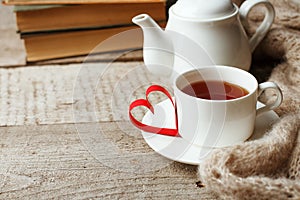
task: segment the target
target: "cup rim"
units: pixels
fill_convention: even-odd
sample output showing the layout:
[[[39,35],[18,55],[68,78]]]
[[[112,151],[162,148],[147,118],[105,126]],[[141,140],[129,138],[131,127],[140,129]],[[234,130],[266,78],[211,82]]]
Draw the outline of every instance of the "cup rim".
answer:
[[[189,98],[200,101],[206,102],[223,103],[239,101],[247,98],[257,91],[258,86],[258,82],[256,78],[250,73],[246,71],[232,66],[220,65],[213,65],[211,66],[207,66],[196,69],[190,70],[183,73],[176,77],[174,84],[175,85],[174,90],[176,90],[180,93]],[[199,98],[194,96],[192,96],[184,92],[178,87],[177,83],[179,79],[180,78],[194,72],[195,71],[207,70],[213,68],[211,67],[217,68],[228,69],[232,70],[237,71],[246,75],[252,79],[254,81],[255,85],[254,87],[255,89],[251,91],[247,91],[249,92],[248,94],[241,97],[236,98],[228,100],[216,100]]]

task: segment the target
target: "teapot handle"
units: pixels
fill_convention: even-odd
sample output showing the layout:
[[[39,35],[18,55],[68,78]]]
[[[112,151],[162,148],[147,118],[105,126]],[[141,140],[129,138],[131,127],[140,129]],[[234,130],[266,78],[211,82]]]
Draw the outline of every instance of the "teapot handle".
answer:
[[[254,50],[261,41],[265,36],[270,28],[274,20],[275,16],[275,11],[271,3],[267,0],[247,0],[241,5],[239,13],[240,15],[241,20],[244,26],[248,27],[248,15],[251,9],[255,6],[261,4],[259,5],[264,5],[266,8],[266,13],[263,21],[259,26],[254,34],[250,39],[249,41],[251,52],[255,51]]]

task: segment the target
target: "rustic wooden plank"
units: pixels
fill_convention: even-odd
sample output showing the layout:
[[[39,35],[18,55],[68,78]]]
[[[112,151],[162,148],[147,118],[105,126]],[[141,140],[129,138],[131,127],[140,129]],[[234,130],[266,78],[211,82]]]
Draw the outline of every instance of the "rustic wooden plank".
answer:
[[[85,144],[80,139],[80,133],[76,131],[77,125],[73,124],[34,126],[0,127],[0,134],[0,178],[0,199],[39,199],[43,198],[66,199],[142,199],[218,199],[215,195],[203,188],[198,188],[195,182],[199,181],[197,175],[197,167],[168,161],[151,150],[139,135],[136,129],[124,122],[117,123],[113,122],[105,122],[101,123],[86,123],[80,125],[85,134],[96,134],[95,127],[102,127],[108,140],[117,146],[120,154],[116,160],[114,154],[108,149],[102,152],[100,159],[95,156],[95,152],[91,152]],[[128,164],[128,159],[132,158],[125,153],[130,151],[136,154],[134,163]],[[133,133],[138,134],[134,137],[128,135],[121,130],[120,126]],[[103,146],[106,140],[94,140],[95,145]],[[136,165],[145,166],[146,171],[136,170]],[[155,168],[148,168],[155,163]],[[143,156],[148,159],[139,159]],[[131,169],[135,169],[133,173]]]
[[[40,67],[25,67],[4,69],[0,69],[0,126],[43,124],[72,123],[100,121],[104,122],[111,121],[128,120],[128,107],[131,101],[137,98],[144,98],[144,93],[147,87],[153,83],[165,85],[164,80],[156,77],[148,72],[142,62],[113,62],[111,63],[90,63],[63,65],[51,65]],[[153,99],[160,101],[158,94]],[[138,115],[142,116],[143,112]]]

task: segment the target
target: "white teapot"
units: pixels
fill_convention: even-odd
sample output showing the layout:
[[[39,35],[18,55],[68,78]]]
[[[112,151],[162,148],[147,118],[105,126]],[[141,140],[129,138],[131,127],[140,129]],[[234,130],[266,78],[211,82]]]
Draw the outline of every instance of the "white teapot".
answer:
[[[132,19],[133,23],[137,24],[142,28],[144,36],[144,43],[143,54],[145,64],[150,72],[160,75],[175,76],[196,67],[213,64],[234,66],[245,70],[249,70],[251,62],[251,54],[256,47],[266,34],[270,28],[275,16],[275,12],[273,7],[269,1],[265,0],[247,0],[241,5],[240,9],[229,0],[178,0],[169,10],[169,18],[165,30],[161,29],[159,25],[147,14],[140,14]],[[249,40],[242,25],[247,25],[247,16],[251,9],[258,4],[264,5],[266,9],[265,17],[253,36]]]

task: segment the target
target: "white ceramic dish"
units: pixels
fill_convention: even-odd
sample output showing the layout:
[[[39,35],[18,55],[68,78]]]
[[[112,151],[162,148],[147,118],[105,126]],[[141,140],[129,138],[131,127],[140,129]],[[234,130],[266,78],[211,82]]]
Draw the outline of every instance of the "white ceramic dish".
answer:
[[[190,143],[180,137],[173,137],[150,133],[142,131],[142,134],[145,140],[150,147],[159,154],[169,159],[179,162],[194,165],[199,165],[204,158],[214,149],[211,148],[198,146]],[[150,111],[146,113],[142,121],[145,124],[151,125],[159,127],[175,127],[175,122],[174,109],[169,100],[165,100],[158,104],[154,107],[155,115],[153,115]],[[278,115],[273,111],[268,112],[264,113],[256,118],[255,128],[252,136],[247,140],[253,140],[261,138],[272,123],[279,119]],[[261,107],[264,105],[258,101],[257,107]]]

